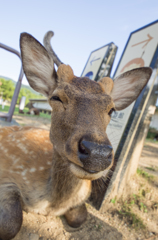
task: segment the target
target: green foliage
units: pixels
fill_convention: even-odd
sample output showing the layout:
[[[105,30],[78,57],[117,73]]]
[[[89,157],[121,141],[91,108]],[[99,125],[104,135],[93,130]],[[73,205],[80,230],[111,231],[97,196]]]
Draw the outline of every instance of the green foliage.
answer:
[[[102,225],[98,224],[100,225],[94,225],[94,228],[98,231],[100,231],[102,227]]]
[[[158,130],[154,128],[150,128],[147,135],[147,139],[151,139],[151,140],[155,139],[156,135],[158,135]]]
[[[140,229],[144,229],[145,228],[145,224],[144,226],[142,219],[139,217],[134,213],[132,211],[129,205],[125,204],[121,207],[123,208],[119,211],[118,210],[118,214],[120,218],[125,220],[125,223],[126,221],[128,225],[129,223],[129,227],[130,226],[136,229],[136,230]]]
[[[158,202],[153,202],[152,207],[152,208],[155,212],[155,209],[157,212],[158,208]]]
[[[0,94],[3,93],[3,98],[4,100],[8,100],[12,99],[14,92],[15,87],[12,81],[10,80],[6,81],[6,80],[1,78],[0,81],[2,83],[0,87]]]
[[[44,96],[35,94],[30,91],[30,90],[25,88],[21,88],[19,93],[18,100],[18,104],[19,102],[23,95],[24,96],[26,97],[26,101],[25,103],[26,105],[29,101],[29,99],[37,99],[44,98]]]
[[[51,115],[43,113],[40,113],[40,116],[34,115],[30,115],[26,114],[28,111],[27,107],[26,109],[25,107],[24,110],[23,110],[25,114],[20,114],[19,113],[19,107],[16,106],[14,111],[14,115],[27,116],[31,118],[35,117],[39,117],[40,118],[41,117],[49,119],[51,119]],[[2,109],[1,105],[0,108],[1,113],[2,112],[6,112],[6,114],[9,110],[10,106],[5,105],[4,109]]]
[[[147,206],[142,202],[146,194],[145,190],[144,189],[140,189],[139,191],[139,195],[135,194],[134,193],[132,197],[131,195],[131,200],[132,198],[130,205],[132,202],[133,206],[134,204],[138,206],[139,210],[145,213],[149,212],[147,210]]]
[[[151,171],[156,171],[156,169],[152,167],[144,167],[147,169]]]
[[[111,203],[115,204],[116,202],[116,197],[112,199],[111,198]]]
[[[140,211],[147,212],[147,208],[142,202],[138,202],[140,201],[140,196],[133,194],[134,195],[127,201],[122,202],[121,210],[117,212],[120,218],[125,220],[124,221],[131,227],[132,227],[137,230],[140,229],[144,229],[145,227],[141,218],[136,214],[132,211],[132,207],[135,205],[137,205]]]
[[[145,197],[146,195],[146,191],[145,190],[141,188],[139,191],[139,196],[141,197]]]
[[[137,170],[137,174],[141,176],[147,180],[147,181],[151,182],[154,178],[154,176],[150,175],[146,172],[143,170],[139,168]]]
[[[2,83],[0,86],[0,95],[2,92],[3,96],[4,101],[5,100],[10,100],[11,102],[14,93],[15,87],[14,83],[10,80],[6,80],[2,78],[0,78],[0,82]],[[21,96],[25,96],[26,97],[26,101],[25,103],[26,105],[29,101],[29,99],[37,99],[44,98],[44,96],[40,94],[36,94],[31,91],[26,87],[26,88],[22,86],[19,93],[17,103],[19,103],[21,98],[23,97]]]
[[[146,213],[148,212],[147,209],[146,205],[144,203],[140,202],[140,210]]]
[[[130,205],[134,205],[135,203],[135,201],[133,200],[131,200]]]

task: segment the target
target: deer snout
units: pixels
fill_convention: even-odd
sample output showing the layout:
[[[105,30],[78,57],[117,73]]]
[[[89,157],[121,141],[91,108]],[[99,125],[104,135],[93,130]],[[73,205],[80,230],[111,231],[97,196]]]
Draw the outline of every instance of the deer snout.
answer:
[[[109,168],[112,163],[113,159],[113,148],[109,145],[103,144],[99,144],[95,142],[88,141],[84,139],[83,139],[79,141],[78,150],[78,156],[83,165],[83,169],[90,173],[94,173],[105,170],[105,169]]]

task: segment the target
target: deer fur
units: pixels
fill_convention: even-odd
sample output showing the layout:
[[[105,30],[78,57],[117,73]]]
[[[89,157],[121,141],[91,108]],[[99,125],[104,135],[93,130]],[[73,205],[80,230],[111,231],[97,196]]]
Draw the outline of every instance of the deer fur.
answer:
[[[38,213],[46,215],[52,214],[57,215],[64,215],[69,225],[73,227],[78,227],[86,220],[87,212],[84,204],[90,195],[91,191],[91,181],[99,178],[106,174],[113,164],[114,155],[111,144],[106,133],[106,129],[111,117],[112,111],[123,109],[130,105],[139,95],[141,91],[147,83],[152,72],[150,68],[142,68],[133,70],[123,74],[113,81],[111,78],[103,78],[99,82],[95,82],[86,77],[76,77],[73,72],[72,68],[68,65],[63,64],[58,61],[58,68],[57,73],[54,67],[54,61],[51,54],[34,38],[26,33],[22,33],[20,40],[21,53],[24,71],[30,85],[33,89],[47,96],[49,104],[52,108],[51,125],[50,132],[45,130],[31,127],[20,127],[16,126],[3,128],[0,129],[0,240],[8,240],[14,238],[20,229],[22,222],[22,210]]]

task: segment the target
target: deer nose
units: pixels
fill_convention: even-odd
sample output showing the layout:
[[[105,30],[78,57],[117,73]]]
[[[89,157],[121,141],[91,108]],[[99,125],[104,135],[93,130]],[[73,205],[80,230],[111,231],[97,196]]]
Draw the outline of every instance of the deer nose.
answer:
[[[113,158],[113,153],[112,155],[113,148],[109,145],[103,144],[99,144],[95,142],[88,141],[84,139],[81,139],[78,146],[78,154],[79,158],[83,165],[83,168],[87,171],[91,173],[93,173],[105,170],[107,168],[111,165]]]

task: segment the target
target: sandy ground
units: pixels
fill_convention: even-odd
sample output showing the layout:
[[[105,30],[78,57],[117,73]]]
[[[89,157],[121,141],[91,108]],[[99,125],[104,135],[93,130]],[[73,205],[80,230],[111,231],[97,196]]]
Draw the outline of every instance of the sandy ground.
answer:
[[[142,154],[141,153],[141,157],[139,163],[140,167],[144,169],[149,172],[149,173],[153,175],[158,176],[158,170],[157,172],[158,168],[158,144],[149,142],[145,142],[145,143]],[[152,171],[146,168],[155,168],[156,171]]]
[[[51,120],[49,119],[37,116],[29,117],[31,116],[25,116],[16,115],[13,119],[19,124],[22,126],[32,126],[41,128],[45,129],[50,130],[50,126]]]
[[[78,229],[73,229],[66,224],[64,217],[48,217],[24,212],[23,219],[23,224],[20,231],[14,240],[54,240],[52,239],[61,240],[97,240],[101,239],[110,240],[158,240],[158,181],[156,177],[151,183],[139,176],[134,176],[132,183],[134,187],[133,193],[135,193],[135,204],[132,206],[127,204],[131,201],[129,196],[126,202],[122,202],[122,200],[115,201],[110,203],[107,203],[109,207],[107,211],[102,210],[102,212],[95,210],[94,208],[87,204],[88,212],[88,218],[85,224],[84,224]],[[157,173],[158,168],[158,144],[154,143],[146,143],[144,147],[140,161],[140,167],[146,169],[145,167],[152,167],[155,171],[147,170],[153,173]],[[45,128],[46,129],[50,129],[50,120],[36,117],[33,118],[21,116],[17,116],[13,118],[22,126],[27,125]],[[140,227],[137,229],[131,224],[131,220],[120,214],[122,210],[122,206],[132,208],[132,211],[140,217],[145,227]],[[144,211],[140,207],[141,202],[142,202],[146,208],[148,210]],[[140,190],[146,192],[145,197],[140,196]]]

